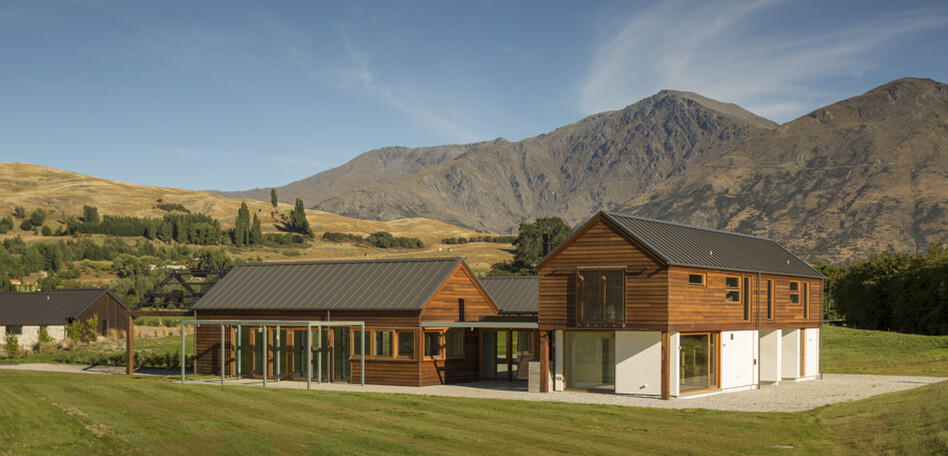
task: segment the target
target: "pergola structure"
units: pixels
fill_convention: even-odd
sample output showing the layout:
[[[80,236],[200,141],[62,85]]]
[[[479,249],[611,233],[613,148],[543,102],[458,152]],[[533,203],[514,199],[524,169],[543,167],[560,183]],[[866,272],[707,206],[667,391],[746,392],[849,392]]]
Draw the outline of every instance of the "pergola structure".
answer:
[[[236,343],[235,370],[239,380],[241,370],[240,363],[242,346],[241,341],[241,326],[247,326],[260,327],[265,335],[268,327],[274,327],[276,331],[276,344],[280,344],[279,333],[281,327],[307,327],[306,343],[307,387],[310,390],[313,376],[312,331],[315,327],[320,334],[323,327],[360,327],[361,344],[360,342],[361,355],[360,384],[365,386],[365,323],[361,321],[319,321],[255,320],[187,320],[181,322],[181,383],[185,382],[186,369],[185,364],[185,325],[219,325],[221,333],[220,346],[220,376],[221,385],[225,385],[225,327],[230,326],[236,327]],[[322,351],[317,352],[317,383],[321,383],[322,373]],[[263,336],[262,356],[265,360],[268,349],[268,338]],[[275,357],[276,372],[280,372],[280,357]],[[267,374],[265,369],[262,377],[264,389],[267,384]],[[322,349],[322,337],[317,339],[317,348]]]

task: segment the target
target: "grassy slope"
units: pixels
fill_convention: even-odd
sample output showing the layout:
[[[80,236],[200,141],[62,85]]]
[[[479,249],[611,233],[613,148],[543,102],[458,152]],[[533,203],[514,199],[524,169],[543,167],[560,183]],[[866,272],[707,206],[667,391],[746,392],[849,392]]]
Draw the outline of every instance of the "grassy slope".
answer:
[[[220,220],[224,228],[232,228],[241,201],[226,198],[210,193],[162,187],[151,187],[116,182],[34,165],[18,163],[0,163],[0,217],[11,214],[15,206],[22,206],[29,212],[38,207],[52,211],[45,224],[55,231],[63,214],[81,217],[83,205],[95,205],[101,214],[146,217],[162,217],[166,212],[156,208],[158,200],[181,204],[192,212],[207,214]],[[286,261],[437,256],[461,256],[476,272],[485,272],[494,263],[511,259],[510,244],[481,243],[449,246],[439,244],[442,238],[481,236],[477,232],[433,220],[418,218],[387,221],[358,220],[316,210],[307,210],[307,218],[318,236],[327,231],[350,233],[365,236],[378,231],[387,231],[396,236],[415,237],[423,241],[427,248],[419,250],[365,248],[345,243],[333,243],[316,240],[311,248],[300,251],[300,256],[285,257],[286,249],[262,248],[244,248],[234,255],[241,258],[260,256],[264,261]],[[276,232],[278,220],[274,215],[289,213],[294,206],[281,203],[275,213],[269,202],[246,200],[250,211],[260,217],[263,232]],[[54,238],[33,235],[31,231],[22,231],[18,227],[1,236],[0,240],[18,235],[28,242],[58,240]]]
[[[179,384],[160,378],[17,372],[1,372],[0,385],[0,449],[16,454],[112,453],[261,454],[303,452],[336,453],[530,453],[547,450],[577,454],[762,454],[776,451],[767,445],[790,445],[806,453],[842,454],[895,452],[901,454],[937,454],[948,449],[948,382],[847,404],[834,405],[803,413],[756,413],[630,408],[573,404],[354,393],[317,392]]]
[[[842,373],[899,375],[948,376],[948,336],[923,336],[835,327],[825,327],[823,337],[823,371],[830,373]]]

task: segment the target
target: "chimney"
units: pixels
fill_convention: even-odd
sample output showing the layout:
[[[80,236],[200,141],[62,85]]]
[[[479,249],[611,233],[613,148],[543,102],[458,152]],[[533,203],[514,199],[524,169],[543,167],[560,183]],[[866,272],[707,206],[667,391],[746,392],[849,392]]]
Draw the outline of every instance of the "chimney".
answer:
[[[553,248],[553,235],[545,233],[542,235],[543,257],[548,256],[551,252]]]

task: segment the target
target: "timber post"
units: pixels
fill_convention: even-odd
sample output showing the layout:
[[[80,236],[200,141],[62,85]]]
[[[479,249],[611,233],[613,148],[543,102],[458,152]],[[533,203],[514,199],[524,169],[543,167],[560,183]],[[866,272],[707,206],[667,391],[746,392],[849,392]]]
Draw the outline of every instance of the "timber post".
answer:
[[[134,370],[134,318],[131,314],[127,314],[128,323],[126,355],[127,359],[126,366],[126,374],[129,375],[133,374]]]

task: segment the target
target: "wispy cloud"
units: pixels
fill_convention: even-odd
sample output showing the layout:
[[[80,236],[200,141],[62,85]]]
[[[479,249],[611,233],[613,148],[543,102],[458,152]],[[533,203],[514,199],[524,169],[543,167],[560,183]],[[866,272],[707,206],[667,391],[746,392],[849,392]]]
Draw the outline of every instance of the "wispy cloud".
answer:
[[[469,142],[483,139],[483,137],[470,129],[463,122],[444,113],[445,109],[439,109],[427,104],[412,94],[424,91],[414,88],[397,87],[384,81],[372,70],[369,56],[355,47],[349,39],[346,29],[342,26],[336,26],[346,58],[344,63],[326,67],[310,57],[304,50],[297,48],[290,51],[295,63],[312,77],[335,88],[355,92],[385,104],[407,115],[434,135],[447,141],[458,142]]]
[[[779,17],[784,2],[759,0],[717,2],[669,1],[644,9],[629,11],[608,22],[580,87],[578,106],[587,114],[622,107],[665,88],[693,91],[726,102],[735,102],[756,113],[781,122],[836,99],[838,95],[819,88],[826,79],[857,76],[880,65],[887,56],[887,44],[929,30],[948,27],[948,13],[944,10],[910,11],[897,14],[890,13],[858,23],[844,24],[814,33],[811,26],[782,27]]]

